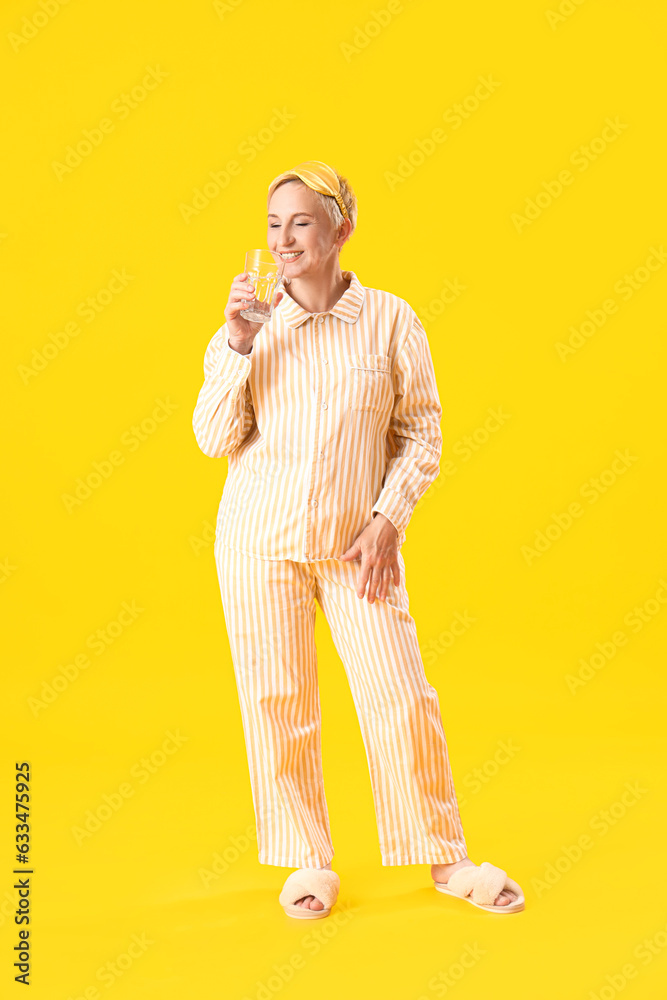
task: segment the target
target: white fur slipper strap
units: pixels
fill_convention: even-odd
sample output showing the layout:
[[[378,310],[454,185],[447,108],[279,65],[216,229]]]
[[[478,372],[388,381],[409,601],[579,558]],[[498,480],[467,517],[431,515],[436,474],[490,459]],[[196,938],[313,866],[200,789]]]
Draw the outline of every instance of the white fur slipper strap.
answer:
[[[340,879],[336,872],[326,869],[315,869],[301,868],[291,873],[287,878],[279,897],[279,902],[282,907],[293,903],[305,896],[312,895],[319,899],[326,909],[330,909],[336,901],[340,886]]]
[[[473,902],[479,905],[493,906],[495,900],[502,890],[507,889],[516,893],[519,901],[523,899],[523,893],[520,886],[513,880],[509,878],[504,870],[488,862],[483,862],[480,866],[472,865],[459,868],[451,875],[446,884],[451,893],[463,897],[469,896]]]

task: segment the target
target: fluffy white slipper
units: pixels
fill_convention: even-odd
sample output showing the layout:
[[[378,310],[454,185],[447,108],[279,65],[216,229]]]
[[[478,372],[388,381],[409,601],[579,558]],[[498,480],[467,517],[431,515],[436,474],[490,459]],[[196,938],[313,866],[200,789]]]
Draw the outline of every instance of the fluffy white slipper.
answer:
[[[333,871],[326,869],[317,869],[301,868],[291,873],[287,878],[279,897],[279,901],[288,916],[300,919],[318,919],[328,916],[337,898],[340,886],[339,876]],[[323,909],[317,910],[295,905],[296,901],[307,895],[314,895],[323,905]]]
[[[480,866],[475,865],[465,866],[455,871],[449,878],[447,883],[434,882],[435,888],[443,893],[459,897],[486,911],[505,914],[518,912],[525,909],[525,900],[521,887],[513,880],[507,876],[505,871],[487,862],[483,862]],[[505,905],[494,905],[494,900],[506,888],[517,894],[517,899]]]

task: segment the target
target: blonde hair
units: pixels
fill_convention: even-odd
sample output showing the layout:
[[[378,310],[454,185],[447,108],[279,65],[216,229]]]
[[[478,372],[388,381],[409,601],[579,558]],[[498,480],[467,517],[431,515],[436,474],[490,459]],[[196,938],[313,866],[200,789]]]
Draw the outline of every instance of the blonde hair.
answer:
[[[334,171],[339,180],[341,196],[348,213],[352,226],[350,237],[356,229],[357,215],[357,199],[349,183],[346,178]],[[335,198],[317,191],[311,188],[320,201],[336,229],[338,229],[345,220],[342,212]],[[270,186],[267,199],[267,209],[272,195],[279,186],[289,181],[297,181],[305,187],[310,187],[294,173],[287,171],[274,179]]]

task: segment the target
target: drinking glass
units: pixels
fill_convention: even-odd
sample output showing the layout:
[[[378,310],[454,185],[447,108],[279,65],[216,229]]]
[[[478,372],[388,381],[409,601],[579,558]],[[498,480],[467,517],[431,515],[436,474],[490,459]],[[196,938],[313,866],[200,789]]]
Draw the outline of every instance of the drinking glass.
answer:
[[[263,323],[271,318],[276,295],[283,282],[283,275],[285,263],[273,251],[256,249],[246,252],[245,270],[248,274],[248,279],[253,282],[255,291],[255,299],[251,301],[238,314],[249,321]]]

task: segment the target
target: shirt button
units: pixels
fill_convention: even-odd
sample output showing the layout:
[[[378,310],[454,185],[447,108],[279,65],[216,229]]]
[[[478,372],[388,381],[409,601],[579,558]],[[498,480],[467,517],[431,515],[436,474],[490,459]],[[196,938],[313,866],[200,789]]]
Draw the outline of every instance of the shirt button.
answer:
[[[319,506],[318,505],[318,501],[317,500],[313,500],[312,502],[312,506],[315,507]]]
[[[323,364],[328,364],[328,360],[327,359],[323,359]]]
[[[321,451],[320,453],[320,457],[324,457],[325,454],[324,451]]]
[[[328,408],[328,405],[325,401],[322,405],[323,410]]]

